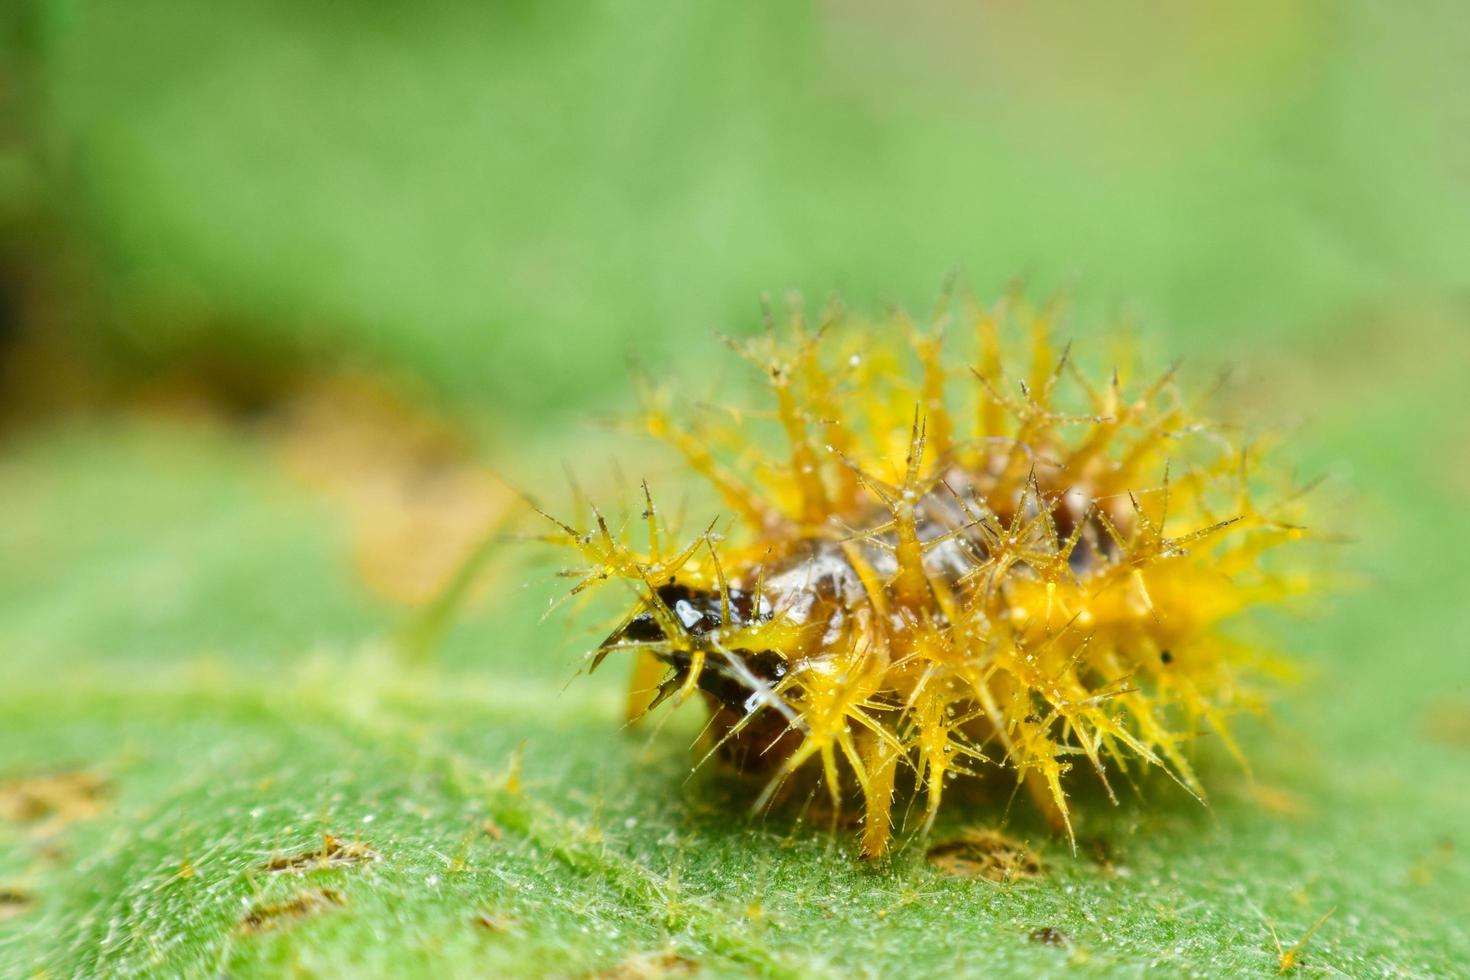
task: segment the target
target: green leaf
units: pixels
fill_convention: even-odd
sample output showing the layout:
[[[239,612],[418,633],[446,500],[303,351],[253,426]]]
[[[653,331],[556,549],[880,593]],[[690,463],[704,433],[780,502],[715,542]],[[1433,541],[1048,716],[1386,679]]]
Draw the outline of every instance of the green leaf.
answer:
[[[7,653],[0,734],[0,883],[13,900],[0,927],[0,963],[61,976],[157,972],[195,975],[570,974],[618,968],[801,976],[948,972],[1274,972],[1279,958],[1322,914],[1335,910],[1297,955],[1304,969],[1411,975],[1452,974],[1470,958],[1463,899],[1470,885],[1463,856],[1467,747],[1428,722],[1466,704],[1464,574],[1453,557],[1470,548],[1470,523],[1443,468],[1459,422],[1436,412],[1454,378],[1445,370],[1362,390],[1320,423],[1322,459],[1351,461],[1361,497],[1350,561],[1367,569],[1370,585],[1314,621],[1286,625],[1287,641],[1307,656],[1307,679],[1285,694],[1280,726],[1248,726],[1255,784],[1205,743],[1200,764],[1215,795],[1206,807],[1152,776],[1118,807],[1082,786],[1079,854],[1053,838],[1001,780],[959,797],[929,843],[950,839],[965,825],[1000,826],[1041,854],[1044,877],[1003,884],[947,876],[925,860],[926,841],[913,839],[881,866],[859,864],[850,832],[780,814],[749,818],[752,787],[712,767],[689,776],[700,718],[688,711],[665,725],[623,730],[616,671],[578,678],[575,642],[537,620],[554,586],[495,577],[490,604],[455,627],[438,665],[403,664],[385,641],[400,615],[362,592],[348,568],[346,526],[320,496],[283,476],[267,441],[221,428],[160,421],[50,427],[11,449],[1,466],[0,642]],[[15,800],[77,772],[99,781],[73,805],[16,807]],[[311,858],[327,835],[372,849],[373,859],[339,866]]]

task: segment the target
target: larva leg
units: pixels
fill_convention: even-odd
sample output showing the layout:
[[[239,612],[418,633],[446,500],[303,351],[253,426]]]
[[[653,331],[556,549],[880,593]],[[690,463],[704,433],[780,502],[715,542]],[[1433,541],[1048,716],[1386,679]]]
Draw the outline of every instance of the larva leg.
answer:
[[[630,722],[637,720],[647,711],[664,676],[668,671],[668,666],[659,660],[651,652],[641,651],[636,656],[633,673],[625,703],[625,719]]]

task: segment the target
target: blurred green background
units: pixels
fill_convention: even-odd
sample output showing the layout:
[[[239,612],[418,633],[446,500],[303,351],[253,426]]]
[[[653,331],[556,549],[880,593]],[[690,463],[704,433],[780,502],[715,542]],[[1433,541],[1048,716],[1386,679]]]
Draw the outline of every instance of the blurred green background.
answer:
[[[831,2],[742,4],[261,2],[13,0],[0,13],[0,967],[8,973],[594,973],[600,971],[899,975],[932,971],[1275,972],[1274,926],[1288,946],[1332,907],[1300,970],[1442,976],[1470,969],[1467,785],[1470,435],[1463,389],[1470,367],[1470,18],[1459,5],[1256,1],[1208,6]],[[617,736],[620,677],[568,681],[583,639],[535,622],[556,585],[496,570],[430,665],[402,663],[383,642],[512,511],[493,472],[537,487],[561,458],[608,454],[587,418],[627,404],[629,358],[694,391],[728,368],[714,333],[752,329],[761,293],[925,309],[951,269],[987,296],[1020,276],[1036,296],[1068,288],[1084,335],[1126,319],[1153,350],[1242,369],[1237,406],[1303,432],[1293,449],[1307,471],[1331,471],[1352,501],[1346,564],[1366,583],[1350,601],[1278,630],[1308,678],[1248,740],[1261,762],[1255,789],[1219,760],[1206,773],[1222,793],[1206,811],[1150,781],[1146,802],[1099,808],[1090,831],[1122,857],[1073,857],[1019,813],[1011,828],[1046,849],[1048,881],[1003,888],[938,876],[915,845],[878,872],[854,867],[845,839],[817,830],[729,820],[743,792],[708,772],[685,784],[692,716],[659,735]],[[323,832],[370,840],[380,861],[296,876],[261,871],[269,856],[310,848]],[[262,932],[242,927],[242,914],[327,887],[345,903]],[[1062,950],[1026,942],[1043,925],[1071,936]],[[995,820],[1004,800],[953,818]]]
[[[51,285],[81,308],[49,312],[110,357],[151,364],[203,348],[316,358],[353,353],[422,377],[437,391],[521,413],[571,409],[611,384],[609,358],[635,348],[657,358],[749,320],[757,294],[797,288],[818,299],[837,289],[853,304],[927,303],[947,270],[962,268],[984,293],[1020,274],[1042,291],[1068,284],[1099,306],[1125,304],[1187,335],[1265,342],[1291,331],[1331,337],[1344,321],[1387,304],[1459,297],[1467,285],[1470,133],[1462,13],[1453,3],[1402,12],[1370,4],[1252,2],[1193,12],[1140,3],[1083,12],[1068,4],[922,4],[899,13],[880,3],[685,5],[430,2],[399,11],[388,5],[136,2],[125,6],[58,0],[12,5],[4,187],[12,277],[61,257],[74,279]]]

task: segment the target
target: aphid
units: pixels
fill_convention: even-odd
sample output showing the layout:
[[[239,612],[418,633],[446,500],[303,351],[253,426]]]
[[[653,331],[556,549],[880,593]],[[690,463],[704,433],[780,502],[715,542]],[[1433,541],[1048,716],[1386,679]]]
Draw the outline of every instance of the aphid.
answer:
[[[1225,715],[1254,701],[1249,684],[1262,655],[1220,628],[1243,609],[1293,592],[1296,581],[1268,569],[1263,552],[1303,534],[1298,525],[1254,506],[1248,453],[1193,408],[1176,386],[1173,370],[1134,386],[1116,371],[1096,382],[1050,336],[1051,313],[1010,300],[989,310],[966,306],[967,330],[952,330],[947,299],[927,329],[899,315],[869,324],[833,308],[813,330],[796,311],[788,328],[729,345],[764,375],[772,403],[765,411],[677,409],[666,391],[644,390],[642,422],[716,492],[733,516],[726,534],[705,533],[678,544],[645,483],[641,532],[612,528],[600,512],[588,531],[558,521],[555,535],[585,559],[573,591],[618,578],[635,586],[638,602],[591,658],[594,669],[613,653],[635,654],[634,691],[657,691],[631,705],[634,713],[699,692],[712,712],[713,751],[742,770],[770,773],[757,810],[792,778],[819,777],[835,805],[854,789],[863,802],[862,855],[875,858],[889,849],[895,780],[903,769],[923,796],[922,830],[932,825],[950,779],[998,766],[1010,769],[1058,830],[1073,835],[1065,784],[1075,763],[1082,762],[1111,790],[1110,773],[1157,765],[1202,797],[1185,743],[1207,728],[1238,756]],[[1030,325],[1029,355],[1008,361],[999,336],[1018,320]],[[783,444],[771,448],[761,429],[778,430]]]

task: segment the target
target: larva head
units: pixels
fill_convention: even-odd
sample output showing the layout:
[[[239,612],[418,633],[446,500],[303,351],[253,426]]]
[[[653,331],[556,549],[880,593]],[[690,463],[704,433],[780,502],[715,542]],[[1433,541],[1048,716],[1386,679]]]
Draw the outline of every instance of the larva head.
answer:
[[[618,630],[604,642],[603,648],[627,642],[655,643],[669,639],[666,630],[668,615],[654,612],[660,607],[672,614],[677,621],[683,636],[696,641],[714,637],[725,625],[746,625],[760,618],[769,618],[769,604],[762,600],[758,609],[756,597],[750,592],[736,588],[728,589],[728,600],[716,589],[697,589],[673,579],[655,589],[653,599],[645,604]],[[730,623],[724,621],[728,611]]]
[[[752,698],[768,697],[787,672],[787,656],[775,649],[751,648],[775,641],[778,630],[772,626],[772,604],[754,591],[740,588],[702,589],[671,579],[656,588],[599,647],[593,661],[594,669],[610,652],[632,649],[647,653],[673,670],[660,687],[656,703],[691,682],[720,705],[742,711]]]

